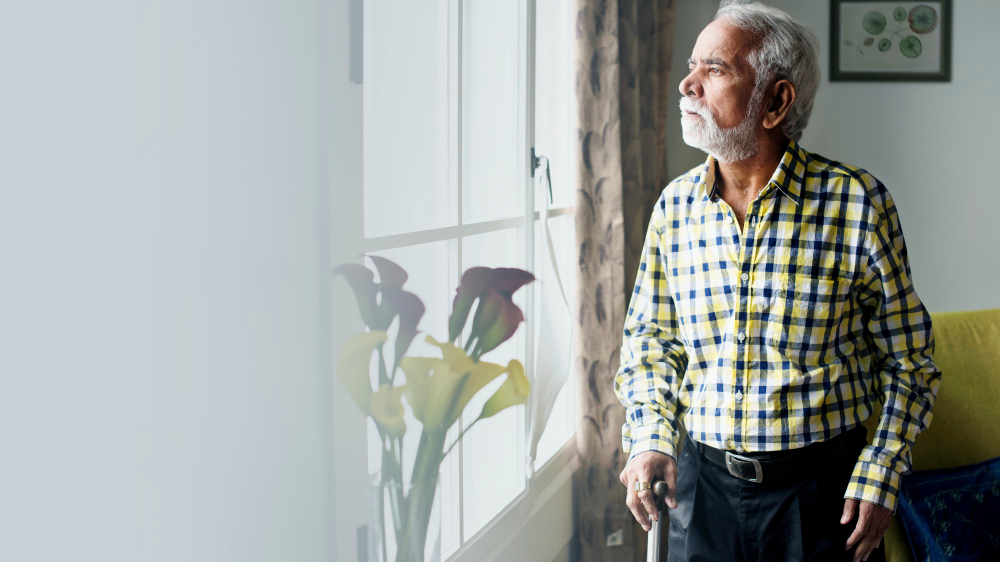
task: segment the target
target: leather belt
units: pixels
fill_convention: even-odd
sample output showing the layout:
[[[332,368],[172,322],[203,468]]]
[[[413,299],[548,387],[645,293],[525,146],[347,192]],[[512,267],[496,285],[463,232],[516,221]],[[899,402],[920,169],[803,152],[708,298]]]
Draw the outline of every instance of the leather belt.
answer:
[[[857,426],[830,439],[811,444],[803,448],[767,453],[767,456],[757,457],[741,455],[734,452],[717,449],[699,442],[694,442],[704,458],[738,478],[760,484],[766,476],[768,479],[781,477],[817,466],[823,466],[840,459],[850,453],[859,454],[861,446],[860,438],[867,442],[867,429],[863,426]]]

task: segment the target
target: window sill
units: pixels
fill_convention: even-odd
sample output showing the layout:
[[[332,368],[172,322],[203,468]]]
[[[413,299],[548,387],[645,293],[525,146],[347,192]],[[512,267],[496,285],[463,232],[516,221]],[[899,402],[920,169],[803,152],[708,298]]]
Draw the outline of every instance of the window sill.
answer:
[[[569,440],[558,453],[543,466],[528,483],[525,490],[490,522],[449,558],[447,562],[481,561],[519,559],[554,560],[572,536],[574,522],[570,508],[572,496],[572,477],[579,465],[575,436]],[[521,556],[511,557],[511,549],[531,549],[528,558]],[[547,552],[538,552],[539,546],[552,550],[550,557]],[[533,535],[540,532],[544,540],[533,540]]]

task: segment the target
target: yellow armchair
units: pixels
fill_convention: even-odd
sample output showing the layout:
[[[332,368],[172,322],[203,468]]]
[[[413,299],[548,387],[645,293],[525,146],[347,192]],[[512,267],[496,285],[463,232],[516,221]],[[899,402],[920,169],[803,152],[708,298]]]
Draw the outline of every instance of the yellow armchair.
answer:
[[[1000,424],[1000,309],[932,314],[932,327],[935,343],[934,359],[943,374],[929,429],[918,435],[912,451],[913,470],[926,470],[956,467],[1000,457],[1000,440],[997,429]],[[887,562],[914,562],[903,525],[897,513],[884,537]],[[865,424],[870,435],[874,434],[878,416],[874,414]]]

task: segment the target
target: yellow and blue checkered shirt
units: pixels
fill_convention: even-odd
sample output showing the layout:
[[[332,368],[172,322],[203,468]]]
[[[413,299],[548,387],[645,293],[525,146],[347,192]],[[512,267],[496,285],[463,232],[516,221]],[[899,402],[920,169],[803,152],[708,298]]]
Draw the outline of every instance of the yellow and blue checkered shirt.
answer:
[[[729,205],[716,195],[714,157],[668,184],[658,199],[648,227],[637,278],[626,317],[615,393],[627,410],[622,432],[624,450],[631,458],[644,451],[658,451],[674,457],[679,421],[693,440],[734,452],[762,452],[797,448],[828,439],[859,424],[875,412],[880,415],[877,431],[859,458],[844,497],[868,501],[895,511],[901,475],[911,471],[911,448],[916,435],[929,426],[941,375],[932,358],[934,344],[929,316],[912,285],[903,234],[894,202],[883,184],[867,172],[803,150],[796,141],[789,141],[781,162],[765,188],[749,206],[742,231]]]

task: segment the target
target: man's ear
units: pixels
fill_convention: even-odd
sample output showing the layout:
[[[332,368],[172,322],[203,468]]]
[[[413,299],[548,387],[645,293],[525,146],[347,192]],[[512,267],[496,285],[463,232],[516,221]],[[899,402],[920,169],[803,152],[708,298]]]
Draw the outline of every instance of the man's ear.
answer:
[[[772,129],[778,126],[785,121],[787,114],[796,98],[796,94],[794,86],[787,80],[783,79],[776,82],[771,88],[770,95],[771,103],[766,109],[763,120],[763,126],[767,129]]]

